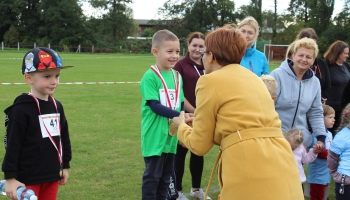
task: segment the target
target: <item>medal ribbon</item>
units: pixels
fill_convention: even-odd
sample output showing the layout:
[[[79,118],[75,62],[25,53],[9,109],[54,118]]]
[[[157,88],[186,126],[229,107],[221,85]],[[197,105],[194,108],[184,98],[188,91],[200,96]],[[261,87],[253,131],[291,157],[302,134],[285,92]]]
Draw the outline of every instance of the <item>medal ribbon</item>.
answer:
[[[59,148],[58,148],[56,143],[53,138],[46,126],[44,122],[43,123],[45,128],[49,136],[49,138],[51,141],[57,152],[58,158],[58,160],[60,164],[60,167],[62,164],[62,145],[61,140],[60,138],[60,143]],[[56,102],[52,96],[50,94],[49,96],[50,98],[53,103],[56,110],[58,120],[58,124],[60,132],[61,132],[60,119],[59,121],[58,115],[58,111]],[[37,105],[38,109],[40,115],[42,115],[40,109],[40,107],[38,99],[31,93],[28,94],[35,100],[35,101]]]
[[[176,82],[176,78],[174,74],[174,70],[172,70],[173,80],[174,78],[175,92],[175,105],[172,104],[168,88],[166,83],[160,72],[159,68],[156,66],[151,66],[151,68],[156,74],[160,79],[163,85],[164,90],[168,106],[170,107],[170,109],[174,110],[178,107],[179,103],[180,90],[181,84],[181,78],[179,72],[176,71],[177,79],[177,85]],[[170,124],[170,119],[168,119],[168,120]]]

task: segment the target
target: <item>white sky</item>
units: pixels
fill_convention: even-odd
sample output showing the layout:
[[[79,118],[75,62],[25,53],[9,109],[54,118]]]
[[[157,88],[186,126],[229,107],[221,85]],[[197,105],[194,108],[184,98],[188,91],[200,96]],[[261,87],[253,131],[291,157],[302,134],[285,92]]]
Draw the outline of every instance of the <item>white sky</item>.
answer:
[[[134,13],[134,19],[154,19],[158,18],[157,11],[159,7],[162,7],[167,0],[133,0],[134,3],[129,5],[133,9]],[[263,10],[273,10],[274,8],[274,0],[263,0],[262,5],[263,3]],[[277,10],[278,8],[278,12],[282,12],[287,9],[289,1],[283,0],[279,0]],[[344,2],[344,0],[335,0],[335,8],[333,14],[333,15],[339,13],[341,10],[343,6]],[[244,5],[251,1],[245,0],[234,0],[236,8],[236,9],[243,5]],[[86,14],[90,14],[93,12],[87,3],[84,3],[83,8],[83,9]]]

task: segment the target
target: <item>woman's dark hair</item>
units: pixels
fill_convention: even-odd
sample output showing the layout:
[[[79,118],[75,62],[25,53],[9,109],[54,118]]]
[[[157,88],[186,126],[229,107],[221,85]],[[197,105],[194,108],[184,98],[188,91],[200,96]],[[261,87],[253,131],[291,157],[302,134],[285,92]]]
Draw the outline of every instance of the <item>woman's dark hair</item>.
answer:
[[[338,40],[332,44],[328,49],[324,55],[324,58],[328,60],[330,64],[335,64],[340,55],[342,54],[345,48],[349,48],[349,45],[342,41]]]
[[[190,44],[194,38],[196,38],[205,40],[205,37],[203,33],[199,32],[193,32],[189,34],[187,38],[187,44]]]

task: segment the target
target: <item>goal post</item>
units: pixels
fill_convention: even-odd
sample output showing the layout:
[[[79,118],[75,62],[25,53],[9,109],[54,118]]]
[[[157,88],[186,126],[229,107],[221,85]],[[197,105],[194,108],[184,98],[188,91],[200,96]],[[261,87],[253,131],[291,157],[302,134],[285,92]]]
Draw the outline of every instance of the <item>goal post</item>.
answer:
[[[264,53],[266,56],[269,64],[272,64],[277,62],[280,63],[284,60],[285,60],[286,53],[289,46],[290,45],[272,44],[265,44],[264,47]]]

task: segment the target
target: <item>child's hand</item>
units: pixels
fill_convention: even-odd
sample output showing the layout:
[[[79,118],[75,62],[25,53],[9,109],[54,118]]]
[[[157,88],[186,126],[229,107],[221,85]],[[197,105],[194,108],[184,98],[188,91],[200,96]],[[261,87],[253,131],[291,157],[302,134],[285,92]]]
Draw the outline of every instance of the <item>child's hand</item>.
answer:
[[[315,144],[313,147],[313,152],[316,154],[320,153],[322,151],[322,147],[318,144]]]
[[[69,177],[68,170],[69,169],[63,169],[63,179],[59,181],[59,185],[65,185],[66,184]]]
[[[13,178],[14,179],[7,179],[6,182],[5,190],[7,197],[11,199],[12,200],[17,200],[16,192],[18,187],[24,187],[26,186],[22,183]]]
[[[172,120],[172,121],[174,125],[174,127],[175,127],[177,128],[180,124],[185,122],[185,115],[184,111],[181,111],[179,116],[178,117],[174,117]]]

